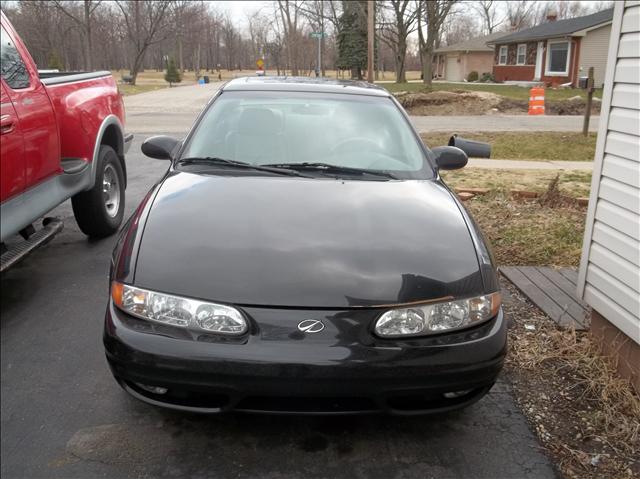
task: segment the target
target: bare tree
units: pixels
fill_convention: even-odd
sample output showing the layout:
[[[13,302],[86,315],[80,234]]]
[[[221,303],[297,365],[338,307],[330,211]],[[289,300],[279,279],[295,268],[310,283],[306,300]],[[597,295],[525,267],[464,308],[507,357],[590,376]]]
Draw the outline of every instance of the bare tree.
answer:
[[[394,58],[396,77],[396,83],[402,83],[406,82],[406,73],[405,62],[408,42],[407,41],[409,35],[417,29],[417,20],[419,9],[413,1],[409,0],[391,0],[382,4],[380,9],[382,16],[380,31],[380,39],[389,46],[393,52]]]
[[[491,34],[504,22],[504,18],[501,18],[498,9],[498,2],[494,0],[480,0],[472,3],[472,7],[481,17],[483,24],[483,29],[486,34]]]
[[[329,0],[308,0],[301,4],[300,9],[301,13],[308,21],[312,29],[317,32],[323,32],[324,34],[320,40],[321,46],[322,65],[317,66],[322,72],[323,77],[326,74],[325,63],[326,65],[325,56],[327,36],[330,27],[334,33],[337,28],[337,23],[339,15],[336,5],[340,5],[340,2],[333,2]]]
[[[432,73],[434,51],[439,40],[442,27],[456,0],[420,0],[418,18],[418,27],[419,49],[421,58],[423,81],[426,85],[431,86],[433,71]],[[426,37],[425,35],[422,26],[426,26]]]
[[[559,20],[578,17],[586,15],[613,7],[613,2],[601,1],[595,1],[585,2],[574,0],[557,0],[555,1],[548,1],[540,4],[536,13],[536,17],[535,24],[540,24],[546,22],[550,13],[553,13],[555,17]]]
[[[458,13],[449,15],[443,26],[443,30],[441,36],[442,41],[446,45],[451,45],[469,40],[480,35],[479,27],[475,19],[469,11],[461,11]]]
[[[532,26],[535,24],[536,16],[539,5],[538,2],[533,2],[526,0],[515,0],[511,1],[508,1],[504,3],[506,7],[506,19],[511,30],[518,30]]]
[[[74,6],[76,5],[72,2],[63,2],[60,0],[54,0],[55,6],[63,13],[73,20],[83,31],[84,41],[85,71],[92,71],[92,60],[93,56],[92,39],[92,15],[103,0],[83,0],[83,15],[79,15]]]
[[[284,30],[284,36],[286,43],[289,67],[293,76],[299,75],[299,54],[298,56],[300,36],[298,29],[299,27],[299,18],[301,11],[300,7],[302,3],[295,0],[277,0],[278,9]]]
[[[140,0],[134,1],[114,0],[122,14],[126,29],[126,35],[133,49],[133,57],[130,70],[131,82],[135,86],[137,76],[143,64],[146,52],[150,46],[163,40],[167,32],[167,23],[168,11],[171,0]]]

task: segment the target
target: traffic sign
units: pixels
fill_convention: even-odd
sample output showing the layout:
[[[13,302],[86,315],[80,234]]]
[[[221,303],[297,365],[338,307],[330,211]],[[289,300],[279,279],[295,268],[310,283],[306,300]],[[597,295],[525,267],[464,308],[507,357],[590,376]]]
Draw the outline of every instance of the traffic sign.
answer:
[[[310,38],[314,38],[319,39],[327,35],[326,34],[325,32],[313,32],[311,33],[310,34]]]
[[[260,69],[262,69],[264,67],[264,63],[263,59],[258,59],[256,62],[257,67]]]

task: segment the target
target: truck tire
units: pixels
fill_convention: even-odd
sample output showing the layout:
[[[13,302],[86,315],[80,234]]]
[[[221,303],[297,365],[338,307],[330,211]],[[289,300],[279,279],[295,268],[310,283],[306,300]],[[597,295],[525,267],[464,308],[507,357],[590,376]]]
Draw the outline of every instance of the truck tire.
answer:
[[[125,185],[123,169],[116,152],[109,146],[101,144],[98,157],[95,185],[89,190],[81,192],[72,197],[72,207],[76,221],[81,231],[90,237],[103,238],[115,233],[121,225],[124,213],[125,197],[124,185]]]

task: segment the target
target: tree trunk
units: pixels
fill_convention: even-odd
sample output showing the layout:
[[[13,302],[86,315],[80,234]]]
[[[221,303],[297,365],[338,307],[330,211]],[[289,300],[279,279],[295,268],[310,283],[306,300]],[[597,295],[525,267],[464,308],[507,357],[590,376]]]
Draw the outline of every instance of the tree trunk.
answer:
[[[145,53],[146,55],[147,46],[144,46],[142,50],[137,53],[130,71],[131,81],[131,85],[135,86],[136,84],[137,76],[143,64]]]
[[[90,4],[90,0],[84,0],[85,32],[85,70],[89,72],[92,71],[92,44],[91,19]]]
[[[406,73],[405,66],[407,45],[405,36],[400,36],[396,53],[396,83],[406,83]]]
[[[182,34],[180,33],[177,38],[178,46],[179,66],[180,73],[183,74],[184,72],[183,53],[183,49]]]

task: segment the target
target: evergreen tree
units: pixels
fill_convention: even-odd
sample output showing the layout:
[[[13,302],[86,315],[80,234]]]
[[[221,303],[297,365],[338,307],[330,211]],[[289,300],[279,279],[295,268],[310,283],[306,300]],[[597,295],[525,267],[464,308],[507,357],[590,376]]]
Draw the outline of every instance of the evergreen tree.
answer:
[[[52,51],[51,51],[48,57],[48,68],[54,70],[63,71],[64,67],[62,61],[55,50],[54,50]]]
[[[169,82],[171,88],[172,83],[179,83],[182,79],[180,73],[177,68],[174,58],[170,57],[168,61],[167,70],[165,77],[165,81]]]
[[[351,70],[352,78],[362,79],[362,70],[367,68],[367,1],[357,0],[359,1],[343,1],[343,12],[338,22],[338,31],[337,35],[338,55],[335,66],[339,69],[347,69]]]

